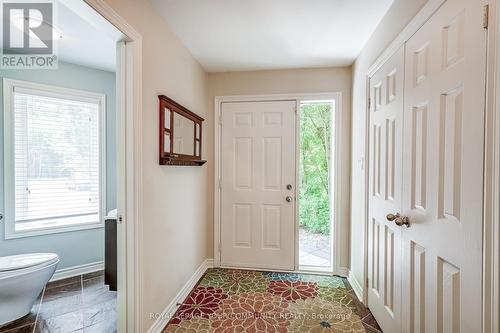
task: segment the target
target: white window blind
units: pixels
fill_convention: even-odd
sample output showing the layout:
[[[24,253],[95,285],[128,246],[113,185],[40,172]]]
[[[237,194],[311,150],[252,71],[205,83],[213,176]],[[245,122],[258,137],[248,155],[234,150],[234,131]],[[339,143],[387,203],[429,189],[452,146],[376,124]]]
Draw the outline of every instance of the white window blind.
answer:
[[[77,224],[99,223],[100,217],[100,105],[99,100],[95,100],[19,87],[14,87],[12,100],[14,127],[14,189],[15,231],[58,227]]]

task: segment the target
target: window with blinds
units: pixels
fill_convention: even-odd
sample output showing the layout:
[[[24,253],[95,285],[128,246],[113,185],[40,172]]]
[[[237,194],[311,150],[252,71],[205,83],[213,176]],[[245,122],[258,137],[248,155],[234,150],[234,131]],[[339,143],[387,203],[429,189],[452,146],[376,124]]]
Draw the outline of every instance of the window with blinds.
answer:
[[[101,116],[103,103],[100,98],[93,98],[86,93],[79,94],[74,91],[68,93],[55,87],[51,89],[46,86],[40,90],[18,84],[13,86],[11,100],[11,119],[14,124],[13,138],[14,172],[13,176],[15,232],[49,229],[88,224],[99,224],[101,215],[101,156]]]

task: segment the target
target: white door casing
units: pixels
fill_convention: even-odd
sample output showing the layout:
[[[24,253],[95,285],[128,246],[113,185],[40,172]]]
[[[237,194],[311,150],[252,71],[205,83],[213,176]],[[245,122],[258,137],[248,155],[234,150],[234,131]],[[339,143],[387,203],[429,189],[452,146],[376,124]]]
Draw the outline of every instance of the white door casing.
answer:
[[[369,210],[368,246],[369,250],[368,267],[368,305],[384,332],[400,332],[401,318],[401,228],[386,220],[387,213],[400,211],[402,199],[402,156],[403,114],[404,63],[404,47],[402,47],[370,78],[370,129],[369,198]]]
[[[233,102],[222,103],[222,140],[221,201],[220,248],[222,266],[293,270],[295,265],[295,145],[295,122],[297,102],[292,101]],[[288,184],[292,184],[292,190],[287,189]]]
[[[406,44],[406,61],[403,175],[403,192],[402,213],[410,218],[410,228],[403,230],[403,332],[437,332],[464,333],[481,331],[482,281],[483,158],[484,144],[484,119],[486,48],[486,31],[483,27],[483,5],[481,1],[461,0],[447,0],[439,10],[419,30]]]

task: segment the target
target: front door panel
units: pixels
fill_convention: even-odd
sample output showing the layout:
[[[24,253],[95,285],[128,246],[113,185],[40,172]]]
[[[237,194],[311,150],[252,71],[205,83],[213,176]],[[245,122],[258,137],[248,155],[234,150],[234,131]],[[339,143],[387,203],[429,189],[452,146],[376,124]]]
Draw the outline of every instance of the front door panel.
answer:
[[[295,222],[295,190],[286,189],[288,184],[295,184],[295,121],[296,101],[274,101],[270,102],[248,102],[222,103],[222,181],[221,224],[221,264],[227,266],[251,267],[269,269],[294,270]]]

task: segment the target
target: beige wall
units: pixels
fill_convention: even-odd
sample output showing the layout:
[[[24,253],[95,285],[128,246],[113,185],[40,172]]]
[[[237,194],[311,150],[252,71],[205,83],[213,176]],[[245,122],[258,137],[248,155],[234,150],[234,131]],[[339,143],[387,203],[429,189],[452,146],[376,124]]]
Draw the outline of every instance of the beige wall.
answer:
[[[344,155],[342,159],[343,164],[342,186],[343,220],[340,226],[342,255],[340,265],[342,267],[349,267],[349,229],[348,225],[349,217],[349,202],[350,180],[349,174],[350,164],[350,123],[352,71],[350,67],[336,68],[299,69],[289,70],[255,71],[244,72],[208,73],[209,98],[208,102],[210,123],[209,132],[209,139],[206,146],[212,148],[209,152],[210,188],[213,188],[213,140],[214,96],[243,95],[256,95],[279,94],[297,93],[342,92],[343,100],[343,122],[342,126],[344,130],[343,141],[343,149]],[[213,215],[211,211],[210,216],[211,220],[209,229],[208,254],[213,257]],[[209,207],[213,207],[213,194],[210,198]]]
[[[367,43],[353,66],[352,111],[352,150],[351,225],[351,271],[359,284],[363,287],[364,265],[364,226],[365,218],[364,214],[365,198],[365,172],[361,167],[368,165],[365,159],[365,141],[366,89],[366,73],[368,69],[381,53],[424,5],[428,0],[395,0],[393,4]]]
[[[144,290],[142,290],[144,307],[144,332],[155,322],[149,318],[149,313],[162,312],[207,256],[207,167],[184,167],[158,166],[158,94],[165,94],[205,118],[207,113],[206,75],[202,68],[170,30],[149,1],[125,0],[106,0],[112,8],[143,36],[143,183],[144,189],[143,242]]]

